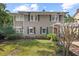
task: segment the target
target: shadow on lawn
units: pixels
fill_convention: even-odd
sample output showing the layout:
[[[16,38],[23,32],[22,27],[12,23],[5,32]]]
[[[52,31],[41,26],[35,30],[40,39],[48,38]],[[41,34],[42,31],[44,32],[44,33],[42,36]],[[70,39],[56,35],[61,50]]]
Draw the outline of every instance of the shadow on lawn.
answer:
[[[54,55],[52,56],[56,55],[55,52],[51,51],[43,50],[38,50],[37,53],[41,56],[51,56]]]
[[[4,49],[0,48],[0,51],[4,51]]]
[[[5,44],[1,46],[12,45],[20,46],[27,47],[31,47],[29,48],[36,46],[40,48],[42,47],[52,49],[50,48],[55,48],[55,46],[50,44],[53,44],[51,42],[43,43],[42,43],[37,40],[15,40],[13,41],[7,41],[2,44]]]
[[[50,45],[53,43],[42,43],[37,40],[19,40],[21,41],[17,41],[12,44],[15,44],[21,46],[27,47],[26,46],[31,48],[32,47],[37,46],[38,47],[42,47],[49,48],[50,49],[56,47],[54,45]]]

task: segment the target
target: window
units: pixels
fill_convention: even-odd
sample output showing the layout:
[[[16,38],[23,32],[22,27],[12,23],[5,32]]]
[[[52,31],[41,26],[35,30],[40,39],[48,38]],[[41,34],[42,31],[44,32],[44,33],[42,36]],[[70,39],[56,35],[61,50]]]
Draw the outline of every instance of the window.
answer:
[[[39,20],[38,19],[38,16],[36,14],[35,16],[35,21]]]
[[[33,15],[31,15],[31,20],[33,20]]]
[[[55,19],[55,16],[52,16],[52,21],[56,20]]]
[[[34,22],[37,21],[38,21],[38,15],[31,15],[30,17],[30,21],[33,21],[31,22],[35,21]]]
[[[29,29],[31,34],[34,33],[33,29]]]
[[[59,15],[59,21],[63,20],[62,19],[62,15]]]
[[[46,33],[46,29],[43,29],[42,32],[44,35]]]
[[[58,19],[58,15],[52,15],[51,18],[51,22],[56,22]]]
[[[34,21],[34,16],[32,14],[30,17],[30,21]]]
[[[23,33],[23,29],[21,28],[16,28],[16,32]]]
[[[21,28],[19,28],[21,34],[23,31],[23,29]]]
[[[23,16],[25,21],[27,19],[27,15],[26,15]]]
[[[14,19],[17,21],[24,21],[24,19],[23,15],[17,15],[13,17],[15,18]]]
[[[55,15],[52,15],[51,18],[51,22],[54,22],[55,20]]]
[[[42,28],[42,34],[46,34],[47,33],[46,29],[47,30],[46,28]]]
[[[35,27],[29,27],[29,34],[35,34]]]
[[[58,19],[58,15],[55,15],[55,21],[59,20]]]
[[[40,28],[40,34],[48,34],[48,27],[42,28],[41,26]]]
[[[16,20],[16,16],[13,16],[13,19]]]

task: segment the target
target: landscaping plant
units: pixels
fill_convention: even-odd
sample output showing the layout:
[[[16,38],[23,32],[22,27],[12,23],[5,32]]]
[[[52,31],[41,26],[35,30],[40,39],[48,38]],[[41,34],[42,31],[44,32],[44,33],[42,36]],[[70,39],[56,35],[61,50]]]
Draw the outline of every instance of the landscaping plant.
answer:
[[[52,33],[48,33],[50,34],[47,34],[48,39],[50,39],[52,41],[58,41],[56,34]]]

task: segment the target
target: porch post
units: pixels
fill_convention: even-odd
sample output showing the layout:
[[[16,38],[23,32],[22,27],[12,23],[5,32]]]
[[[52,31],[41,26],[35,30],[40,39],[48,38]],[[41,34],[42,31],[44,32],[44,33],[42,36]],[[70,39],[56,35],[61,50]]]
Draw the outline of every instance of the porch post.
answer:
[[[52,33],[54,33],[54,25],[53,23],[52,29]]]

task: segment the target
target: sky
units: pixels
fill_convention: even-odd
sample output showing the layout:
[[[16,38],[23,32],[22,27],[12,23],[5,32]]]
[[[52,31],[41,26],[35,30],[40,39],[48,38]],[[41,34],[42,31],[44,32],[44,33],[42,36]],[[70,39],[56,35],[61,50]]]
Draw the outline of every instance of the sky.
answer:
[[[25,11],[28,11],[26,12],[31,11],[42,11],[43,10],[51,12],[69,12],[70,15],[73,16],[78,8],[79,8],[79,3],[6,3],[6,9],[10,11],[11,12]]]

